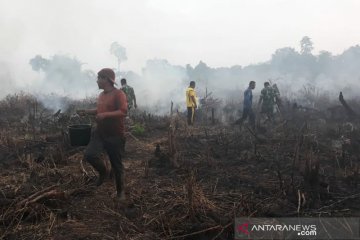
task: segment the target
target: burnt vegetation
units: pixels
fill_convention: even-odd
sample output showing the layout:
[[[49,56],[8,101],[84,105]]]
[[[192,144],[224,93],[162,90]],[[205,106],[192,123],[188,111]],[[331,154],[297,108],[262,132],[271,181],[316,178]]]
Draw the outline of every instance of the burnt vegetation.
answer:
[[[22,92],[6,96],[0,102],[0,239],[234,239],[234,218],[239,217],[305,217],[360,216],[360,186],[360,101],[353,96],[359,91],[355,83],[359,78],[360,46],[353,46],[337,56],[325,51],[313,56],[311,38],[305,37],[300,41],[300,52],[290,47],[278,49],[268,62],[242,67],[212,68],[201,62],[196,66],[174,66],[164,59],[148,60],[141,76],[133,72],[120,72],[120,64],[127,59],[124,48],[115,41],[110,50],[118,59],[118,75],[125,76],[137,91],[140,108],[133,112],[127,122],[127,140],[124,159],[126,202],[117,202],[113,196],[115,188],[110,177],[100,188],[93,185],[96,175],[88,163],[82,161],[84,147],[70,147],[68,125],[73,124],[95,124],[95,119],[74,114],[77,109],[93,108],[96,104],[96,98],[77,100],[57,95],[36,96]],[[76,59],[57,55],[47,59],[39,55],[30,60],[33,70],[45,72],[44,89],[64,89],[59,92],[80,94],[74,81],[94,93],[95,75],[92,71],[82,71],[82,63]],[[251,80],[256,80],[258,88],[269,79],[280,86],[281,100],[277,104],[274,123],[257,114],[255,132],[246,122],[243,126],[233,125],[241,114],[243,87]],[[198,94],[201,98],[194,128],[186,125],[186,113],[176,109],[185,96],[183,90],[191,80],[196,81]],[[168,87],[155,101],[151,97],[151,88],[161,89]],[[148,108],[152,103],[156,107]]]
[[[128,128],[125,161],[127,203],[120,203],[111,198],[115,188],[110,179],[98,189],[91,184],[95,177],[92,168],[82,160],[82,148],[70,147],[67,128],[70,123],[79,122],[94,123],[94,119],[88,118],[83,119],[73,114],[75,109],[94,106],[95,99],[76,101],[63,99],[69,107],[65,112],[46,109],[33,95],[20,93],[7,96],[0,102],[1,116],[0,163],[1,167],[0,196],[0,228],[1,238],[8,239],[207,239],[229,239],[233,237],[234,218],[247,216],[258,217],[323,216],[359,216],[360,177],[359,173],[360,135],[357,101],[348,101],[342,94],[330,104],[315,108],[305,107],[283,99],[274,123],[267,122],[262,118],[258,121],[256,133],[245,124],[241,127],[230,125],[237,107],[233,102],[222,102],[208,92],[202,100],[196,127],[187,127],[184,114],[173,109],[173,105],[169,106],[170,114],[166,116],[155,116],[148,112],[138,110],[127,123]],[[322,99],[315,91],[305,87],[302,93],[313,100],[316,106],[321,106]]]

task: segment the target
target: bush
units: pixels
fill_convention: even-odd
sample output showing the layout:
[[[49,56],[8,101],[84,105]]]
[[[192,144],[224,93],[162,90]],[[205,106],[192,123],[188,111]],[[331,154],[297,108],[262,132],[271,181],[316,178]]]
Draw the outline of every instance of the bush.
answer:
[[[135,124],[132,130],[133,134],[140,136],[144,135],[145,131],[145,127],[141,124],[139,123],[135,123]]]

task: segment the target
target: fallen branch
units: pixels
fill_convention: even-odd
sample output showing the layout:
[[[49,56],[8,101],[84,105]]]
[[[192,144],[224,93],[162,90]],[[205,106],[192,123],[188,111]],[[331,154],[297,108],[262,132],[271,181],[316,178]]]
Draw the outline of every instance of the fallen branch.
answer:
[[[45,198],[60,198],[64,199],[67,198],[67,195],[65,191],[57,190],[59,189],[53,189],[58,186],[56,185],[52,185],[54,186],[51,186],[42,190],[31,195],[27,198],[18,203],[16,206],[19,208],[25,207],[38,201]]]

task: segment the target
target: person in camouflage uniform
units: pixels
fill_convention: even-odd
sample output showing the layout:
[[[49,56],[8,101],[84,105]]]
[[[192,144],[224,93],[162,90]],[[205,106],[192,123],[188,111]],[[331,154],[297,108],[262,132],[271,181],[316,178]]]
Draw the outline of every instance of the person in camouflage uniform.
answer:
[[[275,95],[275,102],[277,106],[278,104],[278,108],[281,108],[282,104],[281,98],[280,96],[280,92],[277,86],[277,84],[273,84],[272,87],[274,91]]]
[[[261,91],[261,95],[259,101],[259,105],[261,105],[261,113],[266,115],[269,118],[267,119],[271,121],[273,120],[273,116],[275,101],[276,94],[275,90],[271,87],[269,82],[265,82],[264,84],[264,88]]]
[[[121,85],[122,85],[121,89],[126,95],[128,103],[128,110],[132,109],[134,106],[135,110],[137,108],[136,97],[134,91],[134,90],[131,86],[127,85],[127,82],[125,78],[124,78],[122,79],[121,80]]]

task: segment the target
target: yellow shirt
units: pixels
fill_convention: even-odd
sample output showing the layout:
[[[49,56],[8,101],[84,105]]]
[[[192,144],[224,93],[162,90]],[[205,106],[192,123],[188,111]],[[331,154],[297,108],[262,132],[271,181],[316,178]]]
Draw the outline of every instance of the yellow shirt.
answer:
[[[191,97],[193,96],[195,99],[196,102],[196,93],[194,89],[195,88],[188,87],[186,91],[186,103],[187,107],[195,107],[195,105],[192,100]]]

